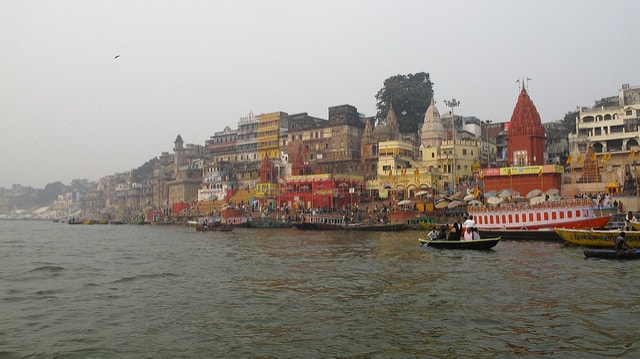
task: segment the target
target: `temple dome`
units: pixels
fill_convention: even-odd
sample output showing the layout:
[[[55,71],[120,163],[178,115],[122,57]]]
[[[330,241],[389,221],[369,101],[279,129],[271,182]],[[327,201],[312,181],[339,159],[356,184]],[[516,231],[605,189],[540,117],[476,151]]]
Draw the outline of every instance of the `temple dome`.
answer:
[[[519,95],[518,100],[513,112],[510,123],[509,132],[509,136],[532,136],[530,135],[544,136],[545,133],[540,116],[535,106],[527,93],[526,89],[523,87]]]
[[[421,131],[421,143],[423,147],[440,147],[444,136],[444,129],[440,115],[432,97],[429,107],[426,110]]]

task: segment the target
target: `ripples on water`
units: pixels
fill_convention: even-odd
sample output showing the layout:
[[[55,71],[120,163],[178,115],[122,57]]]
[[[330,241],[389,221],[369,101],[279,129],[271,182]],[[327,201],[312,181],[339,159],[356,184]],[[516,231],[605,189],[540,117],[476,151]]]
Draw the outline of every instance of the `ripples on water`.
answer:
[[[637,340],[639,333],[638,261],[585,260],[580,248],[540,242],[501,242],[491,252],[447,251],[418,247],[418,232],[384,233],[238,229],[231,232],[200,233],[189,227],[151,226],[68,225],[45,222],[0,221],[0,303],[0,357],[314,357],[451,357],[639,357]]]

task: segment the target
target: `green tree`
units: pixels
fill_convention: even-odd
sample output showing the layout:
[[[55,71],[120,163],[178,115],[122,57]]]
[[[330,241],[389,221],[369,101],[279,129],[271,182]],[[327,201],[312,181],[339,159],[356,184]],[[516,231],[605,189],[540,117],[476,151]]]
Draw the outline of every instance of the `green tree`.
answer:
[[[38,190],[35,200],[37,205],[42,206],[50,205],[59,195],[64,193],[67,187],[59,181],[51,183],[47,184],[43,190]]]
[[[579,112],[577,111],[572,111],[567,113],[566,113],[562,121],[561,122],[563,127],[567,134],[571,133],[575,134],[576,132],[576,118],[579,114]]]
[[[399,128],[402,133],[408,133],[417,132],[424,118],[424,115],[433,96],[433,83],[431,82],[429,73],[421,72],[416,74],[398,75],[386,79],[382,88],[376,93],[377,109],[376,120],[384,122],[386,117],[391,103],[398,121]]]

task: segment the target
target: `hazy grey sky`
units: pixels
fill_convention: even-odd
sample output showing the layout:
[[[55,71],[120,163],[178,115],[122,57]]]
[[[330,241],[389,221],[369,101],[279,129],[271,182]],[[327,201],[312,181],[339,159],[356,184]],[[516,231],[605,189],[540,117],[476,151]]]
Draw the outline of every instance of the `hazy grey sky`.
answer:
[[[136,167],[170,149],[179,133],[186,143],[202,144],[214,133],[227,127],[236,128],[240,116],[278,111],[291,114],[303,112],[326,119],[329,106],[350,104],[369,117],[375,114],[375,94],[390,75],[429,72],[440,112],[446,112],[442,100],[456,98],[462,104],[455,112],[497,122],[509,121],[519,93],[516,79],[530,76],[529,93],[544,122],[558,120],[578,106],[591,106],[596,99],[616,95],[622,83],[640,86],[637,18],[640,13],[640,1],[540,1],[329,1],[142,1],[0,0],[0,186],[9,187],[15,183],[41,188],[58,180],[68,185],[74,177],[92,180]]]

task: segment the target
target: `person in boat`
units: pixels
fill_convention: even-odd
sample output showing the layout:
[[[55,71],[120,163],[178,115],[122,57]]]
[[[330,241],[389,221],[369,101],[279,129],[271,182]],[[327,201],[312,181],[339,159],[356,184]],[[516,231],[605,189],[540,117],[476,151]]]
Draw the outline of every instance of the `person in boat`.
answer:
[[[475,222],[473,219],[473,215],[468,215],[470,216],[466,218],[462,225],[465,229],[465,230],[469,230],[473,227],[475,226]]]
[[[440,230],[436,238],[436,240],[445,240],[447,239],[447,235],[446,231],[447,229],[446,225],[443,225],[440,229]]]
[[[465,221],[462,224],[462,228],[464,229],[465,239],[467,238],[466,235],[467,231],[468,233],[469,231],[471,236],[471,228],[475,226],[475,222],[473,219],[473,215],[469,215],[468,217],[465,217]]]
[[[449,235],[449,240],[454,241],[459,241],[461,237],[460,238],[461,232],[461,225],[457,219],[456,219],[452,225]]]
[[[479,232],[477,228],[478,227],[472,227],[472,238],[473,240],[477,240],[481,239]]]
[[[463,239],[466,241],[470,241],[473,240],[473,235],[472,228],[474,227],[468,227],[470,228],[466,228],[463,235]]]
[[[428,237],[432,240],[436,240],[438,237],[439,233],[436,229],[435,227],[428,233]]]
[[[614,243],[614,250],[618,253],[619,253],[631,250],[635,250],[635,248],[631,247],[626,241],[625,237],[625,233],[623,230],[618,237],[616,239]]]
[[[625,217],[625,225],[624,230],[627,231],[631,231],[632,229],[631,221],[632,221],[634,217],[632,211],[629,211]]]

